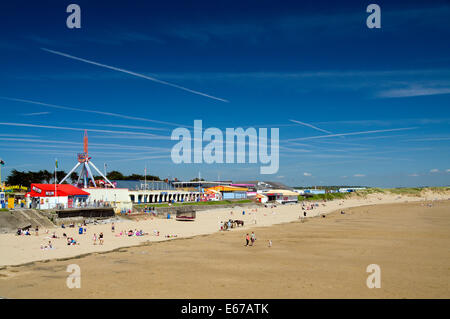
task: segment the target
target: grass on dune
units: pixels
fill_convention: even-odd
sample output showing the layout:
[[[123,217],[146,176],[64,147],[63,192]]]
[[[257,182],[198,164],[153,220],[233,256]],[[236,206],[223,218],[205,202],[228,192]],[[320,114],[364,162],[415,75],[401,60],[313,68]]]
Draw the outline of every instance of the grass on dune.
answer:
[[[340,199],[344,199],[350,196],[351,193],[328,193],[324,194],[315,194],[311,196],[306,197],[306,196],[299,195],[298,197],[299,201],[314,201],[329,200]]]
[[[406,187],[404,188],[384,188],[386,189],[378,188],[369,188],[355,192],[359,196],[365,196],[369,194],[389,194],[408,195],[421,196],[422,192],[429,191],[440,193],[450,191],[450,187]]]
[[[299,196],[299,201],[318,201],[325,200],[344,199],[349,197],[353,195],[360,196],[364,197],[370,194],[390,194],[405,195],[420,196],[423,192],[427,191],[431,191],[437,193],[444,193],[450,191],[450,187],[435,187],[397,188],[380,188],[374,187],[355,191],[351,193],[336,193],[318,194],[308,197]]]

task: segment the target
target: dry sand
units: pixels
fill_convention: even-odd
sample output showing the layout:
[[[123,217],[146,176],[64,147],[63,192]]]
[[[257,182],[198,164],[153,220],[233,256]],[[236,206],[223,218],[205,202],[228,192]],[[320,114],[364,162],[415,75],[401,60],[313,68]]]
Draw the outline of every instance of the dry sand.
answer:
[[[95,253],[75,258],[32,263],[28,265],[4,267],[0,272],[0,296],[11,298],[450,298],[450,201],[434,201],[431,208],[416,198],[400,198],[375,195],[364,201],[355,199],[331,202],[317,210],[310,211],[320,214],[350,206],[356,208],[344,208],[346,214],[334,213],[327,216],[307,219],[302,222],[298,220],[300,207],[296,205],[277,208],[261,210],[253,215],[246,215],[247,222],[257,218],[257,224],[250,229],[240,229],[227,232],[217,232],[219,220],[229,217],[229,210],[219,210],[199,213],[199,219],[191,224],[170,220],[139,221],[137,227],[151,231],[156,227],[164,234],[169,232],[181,236],[204,235],[155,243],[159,239],[151,235],[144,239],[150,241],[136,247],[118,249],[108,253]],[[119,246],[139,244],[139,238],[116,238],[111,235],[110,225],[91,226],[86,242],[77,247],[62,245],[53,251],[38,251],[37,255],[32,248],[22,248],[36,259],[40,253],[47,257],[59,258],[73,254],[69,249],[79,249],[77,253],[87,253],[93,250],[106,252]],[[4,242],[25,247],[33,241],[40,244],[40,239],[1,235],[1,256],[3,265],[13,259],[17,263],[25,258],[17,251],[4,248]],[[82,288],[70,289],[66,287],[67,267],[70,263],[80,265]],[[382,288],[368,289],[366,267],[370,264],[380,264]],[[106,236],[105,247],[92,246],[93,226],[96,232],[103,229]],[[244,235],[254,230],[258,238],[255,247],[244,247]],[[382,202],[394,202],[386,205],[369,205]],[[267,241],[272,240],[273,246],[269,249]],[[117,223],[117,230],[123,228]],[[21,246],[15,244],[20,239]]]
[[[167,235],[175,235],[179,238],[183,238],[214,233],[220,230],[220,222],[230,219],[240,219],[245,221],[244,229],[249,229],[258,226],[266,226],[298,220],[301,213],[301,204],[295,205],[280,205],[273,209],[269,208],[258,208],[258,212],[252,212],[252,208],[245,208],[246,215],[242,215],[242,209],[215,209],[197,212],[197,218],[195,222],[182,222],[171,219],[151,219],[135,221],[127,220],[115,223],[116,233],[111,233],[111,224],[87,225],[87,234],[79,235],[78,228],[61,228],[49,229],[47,235],[45,229],[40,229],[39,236],[34,236],[34,230],[31,231],[32,236],[17,236],[13,234],[0,234],[0,266],[13,265],[18,265],[35,261],[73,257],[94,252],[106,252],[122,247],[127,247],[148,242],[168,240]],[[327,214],[339,209],[344,209],[371,204],[383,204],[410,201],[444,199],[450,198],[449,194],[438,194],[430,193],[422,197],[412,197],[382,194],[374,194],[364,198],[355,196],[349,199],[332,201],[321,203],[315,209],[307,211],[307,217],[312,217],[322,214]],[[115,236],[122,230],[131,230],[142,230],[150,235],[139,237]],[[98,235],[101,231],[105,235],[104,245],[93,245],[93,237],[94,233]],[[64,232],[69,237],[73,237],[80,245],[68,246],[66,240],[62,236]],[[49,250],[40,249],[41,245],[46,245],[50,239],[54,248]],[[54,231],[60,239],[49,238]],[[154,236],[154,230],[160,231],[160,236]],[[232,216],[229,212],[234,211]]]

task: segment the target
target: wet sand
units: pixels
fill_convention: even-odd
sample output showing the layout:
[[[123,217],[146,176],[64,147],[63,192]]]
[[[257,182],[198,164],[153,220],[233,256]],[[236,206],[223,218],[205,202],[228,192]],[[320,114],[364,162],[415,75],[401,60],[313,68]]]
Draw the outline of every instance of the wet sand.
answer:
[[[160,242],[151,242],[110,252],[98,252],[75,258],[32,263],[28,265],[3,267],[0,271],[0,296],[10,298],[450,298],[450,201],[433,201],[432,208],[420,202],[364,206],[346,209],[344,214],[336,213],[277,225],[209,234]],[[70,289],[66,287],[67,269],[68,264],[78,264],[81,269],[81,289]],[[381,268],[381,288],[369,289],[365,283],[369,274],[365,271],[369,264],[378,264]],[[255,231],[257,238],[255,247],[244,247],[245,233]],[[268,248],[268,240],[272,240],[273,246]]]

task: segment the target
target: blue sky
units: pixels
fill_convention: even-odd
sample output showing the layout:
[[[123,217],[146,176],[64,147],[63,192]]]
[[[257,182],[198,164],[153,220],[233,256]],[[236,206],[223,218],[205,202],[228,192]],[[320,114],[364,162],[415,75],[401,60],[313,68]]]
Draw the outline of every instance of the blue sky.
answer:
[[[0,13],[0,156],[6,163],[2,170],[3,179],[12,169],[25,170],[53,169],[55,157],[66,172],[75,164],[77,152],[81,152],[83,129],[88,130],[92,159],[97,166],[129,173],[143,173],[145,164],[150,174],[187,180],[200,175],[208,179],[254,180],[277,180],[293,186],[306,185],[352,184],[388,187],[403,186],[448,185],[450,178],[450,22],[450,4],[446,1],[373,1],[381,6],[381,29],[368,29],[366,23],[366,1],[166,1],[162,2],[144,1],[111,2],[106,1],[19,1],[3,4]],[[176,142],[170,140],[171,131],[179,126],[192,127],[194,119],[202,119],[204,128],[277,127],[280,131],[280,169],[275,175],[259,175],[259,164],[173,164],[169,151]],[[81,6],[81,29],[68,29],[66,8],[72,2]],[[136,73],[140,76],[50,53],[43,48]],[[153,77],[179,87],[149,80]]]

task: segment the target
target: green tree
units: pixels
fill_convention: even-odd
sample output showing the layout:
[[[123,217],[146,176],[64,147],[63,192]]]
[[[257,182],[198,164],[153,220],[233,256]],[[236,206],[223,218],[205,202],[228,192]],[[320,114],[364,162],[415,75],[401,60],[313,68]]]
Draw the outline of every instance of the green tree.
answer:
[[[6,183],[9,185],[23,185],[27,186],[29,181],[28,178],[27,174],[24,172],[18,171],[15,169],[13,169],[8,177],[7,176]]]
[[[57,183],[58,183],[68,174],[64,171],[57,171],[56,174],[57,179]],[[67,180],[65,180],[64,183],[67,183]]]
[[[142,175],[137,174],[133,174],[125,177],[127,178],[125,179],[132,180],[144,180],[144,176]]]
[[[78,181],[79,175],[77,172],[72,172],[69,177],[70,177],[70,178],[72,182],[72,183],[76,183]]]
[[[53,174],[47,170],[43,170],[39,171],[41,175],[41,181],[45,181],[46,183],[50,183],[50,182],[52,179],[54,174]]]
[[[125,179],[124,176],[121,172],[117,171],[112,171],[108,173],[106,177],[110,180],[123,180]]]

